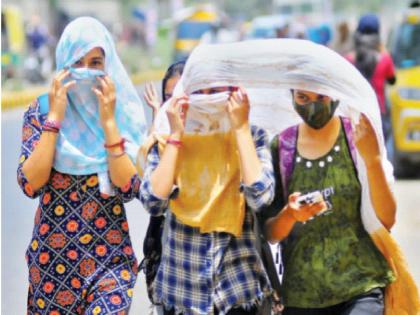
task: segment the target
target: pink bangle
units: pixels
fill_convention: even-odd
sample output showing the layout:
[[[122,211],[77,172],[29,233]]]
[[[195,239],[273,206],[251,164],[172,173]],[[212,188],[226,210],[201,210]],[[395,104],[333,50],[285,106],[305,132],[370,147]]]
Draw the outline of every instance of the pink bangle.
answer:
[[[182,145],[182,141],[177,140],[168,138],[166,141],[167,144],[171,144],[176,146],[179,147]]]
[[[44,123],[43,126],[47,128],[50,128],[55,129],[59,131],[61,127],[61,123],[60,122],[55,120],[51,120],[47,119]]]

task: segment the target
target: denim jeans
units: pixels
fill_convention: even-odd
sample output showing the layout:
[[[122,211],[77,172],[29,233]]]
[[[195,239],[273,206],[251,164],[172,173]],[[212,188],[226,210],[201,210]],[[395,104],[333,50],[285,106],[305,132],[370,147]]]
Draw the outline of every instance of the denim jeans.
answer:
[[[251,309],[247,310],[246,310],[242,308],[233,308],[227,312],[227,315],[256,315],[257,313],[257,307],[252,307]],[[173,309],[169,311],[165,310],[164,311],[164,315],[174,315],[175,313]],[[217,315],[218,314],[216,310],[216,312],[215,315]]]
[[[286,307],[284,311],[283,310],[283,315],[383,315],[384,311],[384,300],[383,289],[379,288],[376,288],[366,293],[358,296],[357,296],[345,302],[339,304],[324,308],[302,308]]]

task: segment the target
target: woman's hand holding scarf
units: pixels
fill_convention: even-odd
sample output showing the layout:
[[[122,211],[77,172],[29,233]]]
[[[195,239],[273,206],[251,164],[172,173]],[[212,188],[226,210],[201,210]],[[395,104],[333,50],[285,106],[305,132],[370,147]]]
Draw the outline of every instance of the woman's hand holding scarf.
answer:
[[[170,101],[169,107],[167,108],[166,113],[169,121],[171,137],[170,138],[174,140],[180,140],[184,132],[186,115],[188,110],[188,97],[185,95],[177,97],[173,97]]]
[[[227,104],[227,109],[232,128],[234,131],[249,127],[248,119],[249,119],[250,106],[248,96],[243,88],[240,88],[238,93],[238,91],[233,92],[230,97]]]
[[[167,199],[171,193],[175,179],[176,166],[179,153],[179,145],[171,145],[169,141],[165,147],[159,163],[155,170],[152,172],[150,180],[151,182],[152,190],[155,196],[162,199]],[[166,112],[169,121],[170,131],[169,139],[177,141],[180,141],[184,133],[185,121],[188,108],[188,98],[185,94],[178,97],[173,97],[168,101],[170,102]]]
[[[247,94],[243,88],[239,88],[239,91],[233,92],[227,103],[227,110],[232,129],[235,133],[241,166],[242,180],[245,185],[252,185],[259,179],[262,173],[262,166],[257,154],[251,133],[249,122],[250,103]]]
[[[115,117],[116,92],[115,86],[110,77],[106,76],[102,77],[97,77],[100,84],[101,88],[94,88],[92,89],[98,98],[99,104],[99,113],[101,124],[104,129],[105,133],[107,128],[116,124]]]
[[[70,71],[63,69],[57,73],[53,80],[49,93],[49,99],[50,109],[48,115],[48,119],[60,122],[64,119],[65,114],[67,105],[67,92],[69,88],[73,87],[76,83],[74,80],[67,82],[63,85],[63,80],[68,77]]]
[[[116,89],[114,84],[109,76],[97,77],[100,84],[100,88],[94,88],[92,89],[98,98],[99,104],[99,113],[100,121],[104,131],[106,144],[111,145],[118,143],[122,140],[117,124],[115,116],[116,96]],[[136,173],[136,170],[128,155],[124,154],[126,148],[119,146],[115,146],[107,149],[110,155],[108,162],[110,177],[113,184],[118,187],[124,187],[129,185],[131,177]]]
[[[356,126],[354,133],[356,146],[365,163],[367,167],[377,162],[381,163],[379,147],[377,137],[372,125],[367,117],[363,113],[360,117],[359,122]]]
[[[39,142],[23,165],[22,170],[26,177],[33,191],[37,191],[47,183],[49,179],[54,160],[54,156],[58,137],[58,132],[42,132]],[[69,71],[63,69],[57,73],[53,80],[49,93],[49,105],[48,120],[61,123],[65,115],[67,104],[67,90],[75,85],[75,81],[70,81],[63,84],[63,80],[69,75]]]
[[[395,223],[396,211],[396,202],[389,185],[387,182],[384,170],[382,166],[380,152],[377,138],[371,123],[367,117],[363,114],[362,114],[354,132],[355,142],[357,148],[365,163],[368,177],[370,197],[375,211],[378,218],[389,231]]]

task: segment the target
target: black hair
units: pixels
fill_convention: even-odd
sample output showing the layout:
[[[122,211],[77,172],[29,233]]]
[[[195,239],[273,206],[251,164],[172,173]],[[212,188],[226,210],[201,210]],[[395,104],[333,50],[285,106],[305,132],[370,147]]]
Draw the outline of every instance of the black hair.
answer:
[[[172,64],[167,70],[164,77],[162,81],[162,99],[164,103],[166,100],[165,95],[166,85],[168,80],[178,75],[182,75],[186,62],[186,60],[182,60]]]

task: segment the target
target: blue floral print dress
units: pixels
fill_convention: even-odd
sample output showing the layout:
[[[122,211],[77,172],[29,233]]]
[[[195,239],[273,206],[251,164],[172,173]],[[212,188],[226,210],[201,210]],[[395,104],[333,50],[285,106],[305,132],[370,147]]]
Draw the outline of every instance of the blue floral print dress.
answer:
[[[21,153],[18,170],[18,182],[25,194],[32,198],[39,197],[39,205],[36,212],[33,233],[26,255],[29,272],[28,314],[47,314],[51,315],[68,314],[127,314],[132,298],[132,291],[137,277],[137,261],[133,251],[129,235],[129,231],[123,203],[132,200],[139,192],[140,178],[136,174],[126,186],[118,190],[115,196],[103,195],[99,190],[98,178],[96,174],[86,175],[71,175],[52,170],[49,180],[40,190],[33,191],[22,170],[23,163],[28,158],[40,139],[42,125],[47,116],[40,114],[38,101],[34,101],[29,107],[24,116]]]

